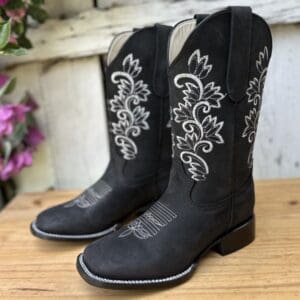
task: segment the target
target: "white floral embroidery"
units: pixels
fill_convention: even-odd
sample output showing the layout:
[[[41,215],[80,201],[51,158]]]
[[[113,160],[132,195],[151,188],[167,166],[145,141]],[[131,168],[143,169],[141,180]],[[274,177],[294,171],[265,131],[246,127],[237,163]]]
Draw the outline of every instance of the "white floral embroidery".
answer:
[[[249,114],[245,116],[245,122],[246,126],[242,134],[242,138],[246,138],[251,145],[247,159],[248,167],[251,168],[253,164],[253,151],[255,136],[256,134],[259,115],[261,104],[261,99],[265,82],[267,71],[268,64],[269,60],[269,55],[267,47],[264,47],[263,51],[259,52],[258,58],[256,62],[256,68],[258,72],[258,77],[254,77],[249,83],[249,86],[246,92],[248,99],[248,103],[252,103],[252,107],[249,111]]]
[[[209,173],[209,168],[206,162],[200,155],[200,149],[204,154],[213,151],[214,143],[223,145],[224,141],[220,133],[223,126],[224,122],[218,122],[217,116],[207,115],[201,120],[199,112],[207,114],[214,108],[219,109],[221,106],[220,101],[226,96],[221,92],[221,88],[214,83],[216,82],[210,82],[205,85],[203,81],[209,74],[213,66],[208,64],[209,55],[201,56],[199,48],[191,54],[188,60],[188,65],[189,73],[177,74],[174,79],[174,83],[177,88],[183,89],[183,102],[179,102],[177,107],[173,109],[175,117],[174,122],[182,124],[182,128],[185,132],[185,136],[176,136],[177,148],[181,150],[180,154],[180,158],[183,163],[189,166],[188,170],[191,174],[191,178],[197,181],[204,181]]]
[[[257,126],[259,115],[259,110],[258,112],[256,108],[252,108],[254,109],[250,110],[249,115],[245,116],[245,120],[246,126],[242,134],[242,137],[247,138],[249,143],[253,143],[254,142]]]
[[[107,183],[102,180],[98,185],[98,188],[100,192],[96,192],[94,188],[90,188],[83,193],[77,198],[71,201],[64,205],[65,208],[69,208],[74,206],[78,206],[80,208],[87,208],[92,206],[96,204],[96,203],[110,192],[112,191],[112,189]]]
[[[249,86],[246,92],[248,96],[248,101],[249,103],[253,102],[254,106],[260,106],[261,102],[262,93],[263,91],[266,77],[269,58],[268,50],[265,46],[263,50],[259,54],[258,60],[256,62],[256,68],[259,74],[259,76],[254,78],[249,82]]]
[[[149,208],[145,213],[125,227],[127,228],[118,236],[122,238],[126,237],[132,234],[136,237],[140,239],[147,239],[153,237],[158,234],[160,230],[174,220],[178,216],[174,212],[165,205],[158,201],[154,205]]]
[[[118,119],[118,123],[112,123],[112,131],[115,136],[114,140],[117,146],[121,147],[121,152],[125,160],[131,160],[135,158],[138,152],[138,149],[133,139],[141,134],[141,130],[149,130],[149,125],[147,121],[150,114],[145,108],[139,105],[142,102],[147,102],[150,92],[147,85],[141,80],[136,80],[142,69],[139,65],[139,59],[133,59],[133,55],[129,54],[124,59],[122,63],[123,70],[114,72],[111,76],[112,83],[118,84],[118,93],[113,99],[109,100],[110,106],[110,110],[115,113]]]

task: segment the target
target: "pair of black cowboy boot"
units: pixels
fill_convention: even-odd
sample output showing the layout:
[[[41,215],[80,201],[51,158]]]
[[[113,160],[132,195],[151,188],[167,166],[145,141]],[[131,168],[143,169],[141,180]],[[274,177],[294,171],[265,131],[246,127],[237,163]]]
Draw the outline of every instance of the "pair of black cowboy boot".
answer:
[[[82,277],[89,283],[96,286],[114,288],[124,288],[173,285],[186,280],[194,271],[200,258],[211,250],[225,255],[240,249],[252,242],[255,234],[254,205],[254,188],[252,176],[252,155],[264,84],[272,47],[270,30],[262,18],[252,13],[249,7],[231,7],[208,16],[198,15],[193,19],[178,23],[171,31],[170,27],[159,25],[121,34],[113,40],[108,56],[107,76],[108,115],[110,134],[111,161],[104,176],[76,199],[41,213],[32,225],[32,232],[39,237],[51,239],[80,239],[104,236],[89,245],[77,259],[77,268]],[[141,214],[128,224],[120,226],[132,212]]]

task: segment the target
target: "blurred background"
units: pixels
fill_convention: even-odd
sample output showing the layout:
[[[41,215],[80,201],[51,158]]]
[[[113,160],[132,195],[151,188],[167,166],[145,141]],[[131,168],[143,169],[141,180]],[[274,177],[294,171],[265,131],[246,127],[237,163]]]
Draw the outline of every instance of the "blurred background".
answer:
[[[46,19],[27,26],[26,35],[34,47],[23,56],[0,56],[1,73],[17,79],[14,90],[4,97],[10,101],[22,98],[28,90],[39,107],[34,113],[41,134],[40,139],[42,141],[34,151],[32,163],[13,175],[13,181],[18,192],[44,191],[52,188],[63,189],[84,188],[91,184],[103,173],[109,159],[103,88],[103,65],[102,60],[114,35],[125,30],[158,22],[169,24],[174,24],[183,19],[192,17],[196,13],[209,13],[229,5],[252,5],[253,11],[264,17],[271,26],[273,37],[273,53],[265,88],[263,105],[255,149],[254,169],[255,179],[262,179],[300,177],[299,133],[300,129],[300,13],[299,0],[260,0],[254,1],[200,0],[83,0],[46,0],[44,4],[36,0],[48,15]]]

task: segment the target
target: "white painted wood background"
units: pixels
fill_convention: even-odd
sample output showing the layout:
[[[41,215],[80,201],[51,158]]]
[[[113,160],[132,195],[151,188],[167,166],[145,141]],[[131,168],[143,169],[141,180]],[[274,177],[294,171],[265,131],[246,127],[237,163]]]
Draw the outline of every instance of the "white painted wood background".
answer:
[[[256,178],[283,178],[300,176],[299,130],[300,126],[300,70],[300,24],[300,7],[297,0],[220,1],[186,0],[179,1],[147,0],[97,0],[97,10],[92,0],[46,0],[47,9],[52,18],[39,28],[31,30],[30,35],[35,47],[26,57],[1,60],[0,65],[18,78],[18,87],[14,95],[19,97],[26,89],[31,91],[40,104],[38,120],[46,136],[46,141],[36,154],[33,167],[27,169],[17,178],[20,191],[36,191],[51,188],[84,188],[97,179],[103,172],[108,161],[108,149],[100,56],[106,52],[110,41],[116,33],[133,27],[159,22],[173,24],[196,13],[210,12],[231,4],[253,5],[254,11],[265,17],[272,26],[274,45],[273,54],[265,89],[264,100],[255,151],[254,173]]]

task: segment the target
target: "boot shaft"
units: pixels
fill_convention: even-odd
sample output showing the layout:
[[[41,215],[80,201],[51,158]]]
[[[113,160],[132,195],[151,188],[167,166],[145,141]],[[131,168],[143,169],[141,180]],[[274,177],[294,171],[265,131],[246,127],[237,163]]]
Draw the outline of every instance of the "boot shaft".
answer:
[[[265,79],[272,48],[271,34],[268,26],[263,19],[252,13],[250,8],[242,7],[231,7],[208,17],[199,16],[194,20],[186,21],[187,26],[183,23],[176,26],[170,38],[169,61],[169,75],[170,97],[172,112],[172,129],[174,161],[172,171],[172,177],[183,182],[187,192],[191,194],[193,200],[205,203],[218,202],[225,197],[238,193],[247,183],[252,181],[252,154]],[[173,47],[173,43],[179,37],[183,39],[181,47]],[[197,195],[206,195],[201,199],[197,199]]]
[[[168,37],[171,27],[158,25],[124,33],[116,37],[112,43],[107,59],[108,63],[105,76],[106,80],[107,115],[109,127],[111,165],[114,169],[114,173],[133,182],[146,180],[155,174],[160,169],[169,169],[171,148],[170,128],[166,127],[169,119],[168,84],[167,75],[167,47]]]

